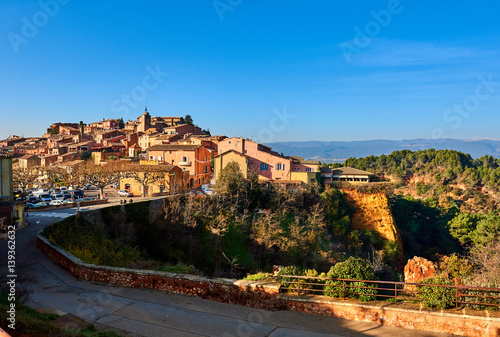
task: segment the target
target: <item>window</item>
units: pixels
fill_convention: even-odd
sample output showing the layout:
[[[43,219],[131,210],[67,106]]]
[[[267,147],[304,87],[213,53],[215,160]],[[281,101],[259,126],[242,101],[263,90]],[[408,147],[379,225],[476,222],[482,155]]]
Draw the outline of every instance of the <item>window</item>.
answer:
[[[260,170],[263,171],[267,171],[268,169],[268,164],[264,163],[261,163],[260,166]]]
[[[208,166],[204,166],[204,173],[208,173]]]
[[[189,162],[189,158],[187,157],[182,157],[182,162]]]
[[[310,168],[306,168],[306,172],[312,172],[312,169]]]
[[[285,164],[284,164],[278,163],[280,164],[276,164],[276,170],[285,170]]]
[[[127,183],[127,184],[124,185],[124,189],[127,191],[130,191],[131,187],[131,185]]]

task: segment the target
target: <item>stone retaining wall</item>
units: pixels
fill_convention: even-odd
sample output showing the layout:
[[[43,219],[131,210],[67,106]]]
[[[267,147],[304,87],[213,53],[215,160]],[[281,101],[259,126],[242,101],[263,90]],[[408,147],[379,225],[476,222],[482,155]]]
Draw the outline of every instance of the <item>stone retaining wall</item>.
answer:
[[[375,305],[355,303],[347,301],[340,302],[323,296],[297,296],[282,294],[277,296],[287,304],[287,309],[301,312],[331,316],[353,320],[364,321],[369,321],[383,325],[399,327],[407,329],[448,333],[460,336],[466,336],[489,337],[500,336],[500,318],[496,317],[488,317],[488,311],[484,312],[484,316],[474,316],[461,313],[463,310],[444,310],[440,311],[423,308],[419,310],[390,307],[395,305],[390,303],[379,305]]]
[[[87,264],[65,251],[52,245],[44,236],[38,235],[36,242],[38,248],[44,252],[48,257],[71,272],[76,277],[93,282],[107,283],[134,288],[145,288],[197,296],[207,299],[269,310],[290,310],[376,323],[384,325],[427,331],[450,333],[462,336],[487,337],[500,336],[500,317],[488,317],[488,312],[484,312],[484,317],[459,312],[450,313],[450,311],[412,310],[394,307],[394,304],[373,305],[357,302],[310,295],[297,296],[279,293],[280,285],[272,282],[255,282],[196,276],[144,270],[110,267]]]
[[[276,310],[285,309],[284,301],[277,299],[280,285],[276,283],[271,283],[240,281],[218,278],[209,278],[192,275],[178,274],[166,272],[153,271],[101,266],[84,263],[79,259],[59,248],[54,246],[43,236],[37,235],[36,246],[41,250],[51,259],[69,271],[75,276],[85,280],[135,288],[145,288],[198,296],[202,298],[270,310]]]

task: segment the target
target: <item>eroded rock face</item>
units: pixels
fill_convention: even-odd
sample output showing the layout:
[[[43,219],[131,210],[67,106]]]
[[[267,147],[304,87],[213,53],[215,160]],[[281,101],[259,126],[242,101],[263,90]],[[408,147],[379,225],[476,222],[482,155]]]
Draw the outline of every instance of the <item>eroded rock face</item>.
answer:
[[[437,271],[437,266],[432,262],[424,258],[419,257],[415,257],[407,262],[404,268],[405,283],[419,283],[426,278],[430,277],[435,275]]]
[[[382,238],[396,242],[398,246],[398,250],[399,258],[402,259],[403,255],[403,246],[401,237],[393,216],[388,197],[385,193],[361,193],[355,190],[343,189],[343,191],[351,204],[356,208],[351,223],[351,227],[354,229],[359,229],[374,230],[378,232]]]

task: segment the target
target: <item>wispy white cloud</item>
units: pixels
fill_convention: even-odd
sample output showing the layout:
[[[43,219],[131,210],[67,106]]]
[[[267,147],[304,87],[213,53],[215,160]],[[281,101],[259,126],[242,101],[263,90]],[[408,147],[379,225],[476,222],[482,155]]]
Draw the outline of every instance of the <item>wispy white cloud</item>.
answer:
[[[352,61],[354,65],[363,66],[387,67],[416,66],[448,65],[466,63],[470,65],[471,63],[476,64],[489,60],[497,59],[500,55],[500,50],[490,49],[490,50],[473,47],[466,47],[447,44],[439,44],[431,42],[412,41],[402,40],[393,40],[382,38],[376,38],[371,41],[370,46],[363,50],[358,54],[352,55]]]

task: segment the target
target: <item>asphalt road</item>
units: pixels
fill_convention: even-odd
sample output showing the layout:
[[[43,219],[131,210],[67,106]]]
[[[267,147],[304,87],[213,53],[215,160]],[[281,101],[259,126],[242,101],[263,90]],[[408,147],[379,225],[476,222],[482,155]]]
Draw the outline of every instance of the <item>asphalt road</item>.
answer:
[[[399,336],[419,337],[428,336],[450,336],[452,335],[422,332],[336,318],[285,311],[272,312],[200,299],[196,297],[143,289],[135,289],[99,284],[77,279],[64,269],[54,263],[35,247],[35,235],[44,227],[76,212],[75,208],[52,211],[30,213],[30,225],[16,233],[16,264],[19,289],[27,287],[33,291],[29,305],[35,308],[54,312],[71,313],[98,326],[112,327],[126,333],[126,336],[146,336],[150,337],[169,336],[267,336],[271,337],[298,336],[318,337],[323,336]],[[0,241],[0,267],[3,283],[7,274],[6,264],[7,246],[5,241]],[[5,322],[0,322],[1,327],[5,327]],[[103,207],[99,205],[88,208]],[[120,200],[116,199],[115,204]]]

